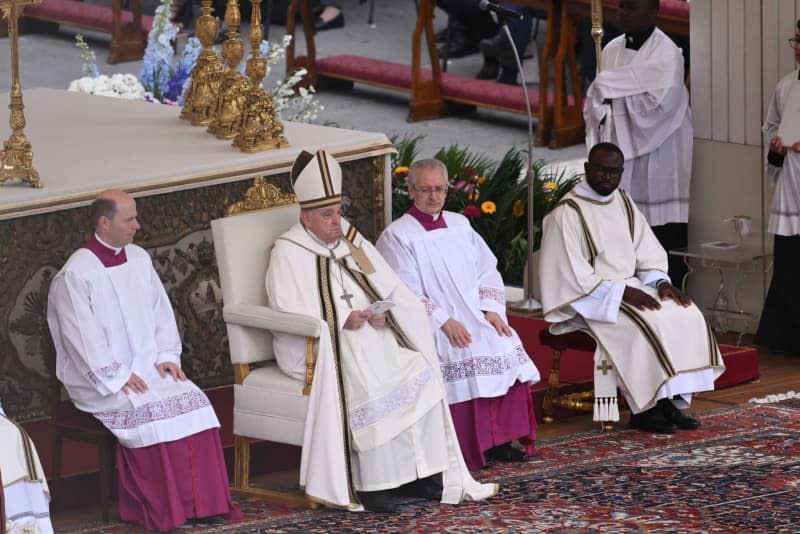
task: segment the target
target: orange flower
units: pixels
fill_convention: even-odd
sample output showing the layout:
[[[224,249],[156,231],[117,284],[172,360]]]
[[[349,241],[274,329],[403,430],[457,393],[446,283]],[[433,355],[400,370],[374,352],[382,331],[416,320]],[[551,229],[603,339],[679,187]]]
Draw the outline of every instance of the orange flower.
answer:
[[[409,168],[406,166],[397,166],[393,171],[393,175],[406,174],[408,174]]]
[[[486,214],[490,215],[495,213],[496,211],[496,206],[494,202],[490,201],[486,201],[481,204],[481,211]]]
[[[488,180],[486,176],[480,176],[477,181],[478,185],[482,185],[486,183]]]
[[[522,217],[525,213],[525,207],[523,202],[521,199],[517,199],[514,204],[512,210],[513,215],[518,218]]]

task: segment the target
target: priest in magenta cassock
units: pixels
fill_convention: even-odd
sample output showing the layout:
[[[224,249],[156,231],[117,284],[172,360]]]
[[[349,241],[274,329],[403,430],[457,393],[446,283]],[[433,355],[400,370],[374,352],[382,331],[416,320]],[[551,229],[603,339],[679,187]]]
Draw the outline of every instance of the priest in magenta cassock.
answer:
[[[137,523],[148,530],[170,531],[190,519],[224,514],[233,519],[241,514],[232,504],[215,411],[204,393],[187,378],[179,366],[182,346],[171,304],[146,250],[131,243],[139,227],[135,201],[123,191],[110,190],[101,193],[90,207],[96,235],[73,254],[52,281],[48,303],[48,321],[57,353],[57,374],[77,408],[92,414],[118,438],[117,459],[120,519]]]
[[[415,204],[406,213],[386,228],[376,245],[380,253],[422,302],[433,330],[450,407],[463,454],[470,469],[482,468],[489,459],[504,461],[522,461],[534,452],[536,425],[529,385],[538,381],[540,375],[515,332],[507,323],[504,284],[496,266],[497,261],[488,246],[463,215],[443,210],[449,184],[446,166],[436,159],[418,161],[411,165],[408,176],[408,191]],[[510,442],[519,438],[526,446],[525,452],[513,447]]]
[[[0,484],[2,491],[0,498],[0,532],[38,532],[42,534],[52,534],[53,528],[50,519],[49,506],[50,496],[45,474],[33,442],[24,429],[6,416],[0,404]]]
[[[487,498],[497,493],[497,484],[478,484],[466,469],[448,410],[433,339],[423,306],[369,243],[340,215],[342,171],[335,159],[322,150],[313,155],[303,151],[298,157],[290,174],[301,211],[300,221],[276,240],[270,259],[266,277],[268,304],[275,309],[319,318],[323,327],[316,348],[316,364],[307,413],[299,480],[310,498],[352,510],[393,511],[397,505],[397,494],[413,495],[452,504]],[[305,341],[299,336],[275,334],[274,347],[278,366],[288,375],[302,381],[306,371]],[[370,312],[367,308],[377,301],[393,302],[389,310]]]
[[[631,410],[631,426],[655,433],[673,433],[679,429],[689,430],[698,428],[700,423],[679,410],[688,407],[694,393],[714,390],[714,381],[725,369],[715,338],[698,307],[671,282],[667,272],[667,255],[629,195],[618,188],[623,171],[623,153],[612,143],[600,143],[591,149],[585,168],[586,178],[564,197],[544,219],[538,272],[544,318],[553,324],[549,330],[557,334],[578,330],[586,331],[598,342],[595,357],[595,421],[618,421],[617,387],[621,388]]]

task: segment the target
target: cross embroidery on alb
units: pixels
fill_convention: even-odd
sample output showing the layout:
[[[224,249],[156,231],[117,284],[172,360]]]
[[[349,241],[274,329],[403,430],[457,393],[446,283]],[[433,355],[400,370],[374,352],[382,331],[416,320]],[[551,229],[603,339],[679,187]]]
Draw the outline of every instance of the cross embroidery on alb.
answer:
[[[613,366],[610,365],[606,359],[602,360],[600,365],[597,366],[597,369],[602,371],[602,375],[607,375],[609,370],[613,369]]]

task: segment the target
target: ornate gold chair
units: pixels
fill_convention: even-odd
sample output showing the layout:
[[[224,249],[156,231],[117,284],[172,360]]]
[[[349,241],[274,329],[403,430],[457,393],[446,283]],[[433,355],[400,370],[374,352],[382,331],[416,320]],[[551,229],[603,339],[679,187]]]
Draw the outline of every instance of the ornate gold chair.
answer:
[[[293,195],[282,194],[275,186],[265,183],[263,177],[257,177],[245,200],[230,207],[227,216],[211,223],[224,303],[223,313],[228,333],[231,359],[234,370],[234,405],[233,430],[235,442],[233,491],[255,494],[262,498],[289,505],[314,505],[302,495],[250,487],[250,442],[261,440],[302,446],[305,418],[315,361],[314,344],[320,333],[320,319],[275,311],[266,306],[265,278],[271,249],[275,239],[299,220],[299,208]],[[305,336],[307,369],[305,382],[290,378],[279,369],[275,361],[271,331]]]

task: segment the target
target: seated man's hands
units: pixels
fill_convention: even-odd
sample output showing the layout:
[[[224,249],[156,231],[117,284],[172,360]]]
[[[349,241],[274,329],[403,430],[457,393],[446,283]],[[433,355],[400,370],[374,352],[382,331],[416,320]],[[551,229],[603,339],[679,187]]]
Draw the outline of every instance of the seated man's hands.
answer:
[[[381,328],[385,325],[386,319],[386,313],[377,313],[379,314],[374,314],[369,317],[368,321],[371,326],[376,329]]]
[[[775,135],[770,141],[769,150],[775,153],[782,155],[786,153],[786,149],[783,144],[782,137]]]
[[[149,389],[144,381],[144,380],[134,373],[132,372],[128,380],[122,388],[123,393],[127,395],[131,392],[138,393],[144,393]]]
[[[692,299],[675,286],[668,282],[658,284],[657,289],[660,300],[664,300],[670,298],[683,307],[688,307],[693,303]]]
[[[373,315],[367,311],[355,310],[350,313],[342,328],[350,330],[357,330],[361,328],[370,318]]]
[[[459,348],[465,348],[471,344],[471,336],[464,326],[459,322],[452,318],[449,318],[441,327],[441,329],[445,334],[452,346]]]
[[[513,331],[511,329],[502,319],[496,312],[490,311],[485,311],[484,314],[486,319],[496,330],[499,335],[509,337],[513,335]]]
[[[178,365],[172,362],[163,362],[155,365],[158,370],[161,378],[165,378],[166,374],[168,373],[172,375],[173,381],[183,381],[187,380],[186,375]]]
[[[661,304],[653,297],[641,290],[630,286],[626,286],[622,298],[623,302],[629,304],[642,311],[647,310],[658,310],[661,308]]]

